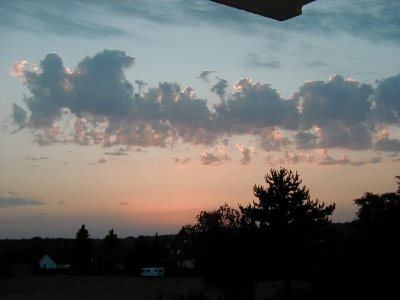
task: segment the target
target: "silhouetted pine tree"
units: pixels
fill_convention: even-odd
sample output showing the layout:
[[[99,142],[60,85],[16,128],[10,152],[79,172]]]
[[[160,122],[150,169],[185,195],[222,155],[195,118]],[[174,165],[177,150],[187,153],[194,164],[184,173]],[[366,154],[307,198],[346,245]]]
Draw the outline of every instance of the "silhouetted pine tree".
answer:
[[[79,230],[77,231],[76,236],[73,247],[73,267],[75,271],[79,274],[85,274],[90,272],[92,264],[91,260],[93,253],[93,248],[91,240],[89,233],[84,224],[83,224]]]

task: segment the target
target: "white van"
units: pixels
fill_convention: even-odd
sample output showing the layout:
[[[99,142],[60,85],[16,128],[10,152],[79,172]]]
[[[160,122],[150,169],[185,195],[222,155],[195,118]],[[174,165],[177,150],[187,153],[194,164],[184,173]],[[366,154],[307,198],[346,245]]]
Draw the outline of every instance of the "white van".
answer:
[[[146,267],[141,269],[141,276],[150,277],[163,277],[164,275],[164,268],[162,267]]]

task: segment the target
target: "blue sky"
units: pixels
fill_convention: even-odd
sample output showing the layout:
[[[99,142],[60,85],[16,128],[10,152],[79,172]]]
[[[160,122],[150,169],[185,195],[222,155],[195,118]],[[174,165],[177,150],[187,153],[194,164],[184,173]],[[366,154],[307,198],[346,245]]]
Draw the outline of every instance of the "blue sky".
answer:
[[[0,80],[1,84],[0,101],[0,237],[73,236],[82,223],[86,223],[93,236],[103,237],[112,227],[120,236],[177,232],[182,225],[192,222],[201,209],[214,209],[225,202],[234,207],[253,201],[252,185],[263,184],[263,177],[272,168],[286,167],[298,171],[314,199],[337,204],[333,219],[340,222],[353,220],[356,208],[352,201],[367,191],[381,193],[395,190],[395,176],[399,174],[400,130],[400,58],[399,1],[336,1],[318,0],[303,7],[303,15],[281,22],[203,0],[115,1],[22,1],[0,0]]]

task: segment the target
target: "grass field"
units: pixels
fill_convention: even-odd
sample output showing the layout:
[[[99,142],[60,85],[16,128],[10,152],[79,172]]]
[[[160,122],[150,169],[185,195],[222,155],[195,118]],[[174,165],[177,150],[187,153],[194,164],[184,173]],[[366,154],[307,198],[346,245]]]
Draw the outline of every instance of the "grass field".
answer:
[[[22,278],[4,279],[0,280],[0,299],[4,300],[8,299],[12,300],[27,299],[33,300],[58,299],[72,300],[89,299],[125,299],[136,300],[173,299],[186,294],[190,291],[197,291],[204,290],[203,283],[200,278],[146,278],[123,276],[81,276],[59,275],[54,275],[50,276],[43,276],[28,278]]]
[[[82,276],[60,275],[50,275],[24,278],[0,279],[0,300],[44,300],[63,299],[67,300],[116,299],[143,300],[178,300],[185,299],[187,295],[207,295],[207,299],[218,299],[216,291],[208,288],[204,285],[202,278],[190,277],[178,277],[148,278],[125,276]],[[256,300],[266,300],[276,298],[276,294],[282,287],[282,282],[273,282],[256,285]]]

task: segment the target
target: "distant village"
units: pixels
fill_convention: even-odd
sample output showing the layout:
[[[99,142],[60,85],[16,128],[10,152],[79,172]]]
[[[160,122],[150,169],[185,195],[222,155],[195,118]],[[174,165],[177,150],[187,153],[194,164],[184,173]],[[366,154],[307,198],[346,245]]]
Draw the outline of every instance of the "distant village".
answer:
[[[196,274],[194,260],[183,253],[179,248],[179,242],[176,235],[160,235],[156,234],[152,236],[144,236],[121,238],[115,237],[112,246],[108,244],[107,239],[90,239],[90,245],[92,249],[90,258],[91,266],[87,273],[94,275],[127,275],[146,276],[183,275],[187,276]],[[12,239],[0,240],[0,278],[9,278],[56,274],[75,274],[75,269],[73,268],[75,239],[35,237],[31,239],[22,239],[16,240]]]

